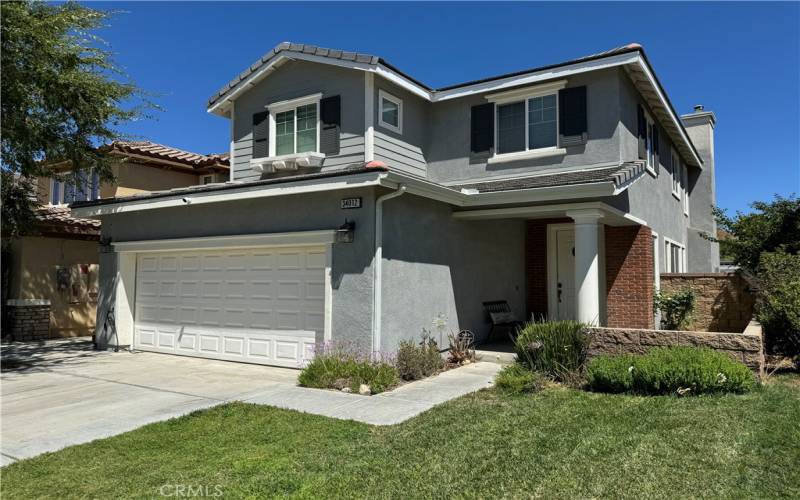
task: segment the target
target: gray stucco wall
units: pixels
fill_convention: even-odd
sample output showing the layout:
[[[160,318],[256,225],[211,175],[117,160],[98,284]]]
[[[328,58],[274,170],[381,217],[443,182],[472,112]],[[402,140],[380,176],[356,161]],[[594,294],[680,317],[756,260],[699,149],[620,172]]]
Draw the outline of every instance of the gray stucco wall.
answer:
[[[233,179],[239,181],[257,179],[259,175],[250,169],[249,162],[252,156],[252,115],[265,110],[265,106],[271,103],[300,97],[321,92],[324,97],[341,95],[341,115],[340,154],[335,156],[327,156],[323,164],[323,170],[336,168],[345,165],[364,161],[364,73],[336,66],[302,61],[289,61],[277,69],[266,78],[244,93],[235,101],[233,130],[234,140]]]
[[[343,224],[346,218],[356,223],[354,243],[333,243],[332,292],[332,337],[369,347],[371,339],[372,282],[372,264],[374,244],[374,190],[370,188],[246,200],[117,214],[102,217],[102,237],[111,237],[113,241],[126,241],[304,231],[334,229]],[[101,255],[101,291],[100,304],[113,303],[115,270],[114,263],[117,254],[110,253]],[[361,209],[340,210],[340,198],[361,195],[363,202]],[[98,307],[99,316],[105,306]]]
[[[375,78],[374,93],[374,155],[376,160],[382,161],[394,169],[422,177],[426,177],[426,160],[424,152],[425,144],[429,137],[429,128],[430,104],[419,97],[381,78]],[[380,111],[380,90],[387,92],[393,96],[402,100],[403,125],[401,134],[380,125],[379,115]]]
[[[682,201],[672,196],[672,171],[671,158],[672,142],[664,132],[663,126],[660,126],[660,151],[659,162],[660,166],[655,177],[648,171],[624,192],[608,201],[614,206],[644,220],[651,229],[659,234],[658,254],[660,271],[665,271],[664,244],[665,237],[687,246],[687,253],[691,260],[691,252],[688,248],[688,230],[690,218],[684,215]],[[638,128],[637,105],[641,103],[651,116],[655,116],[639,95],[633,84],[624,72],[620,72],[620,93],[619,108],[621,112],[620,128],[622,161],[630,161],[638,159]]]
[[[692,190],[692,197],[690,198],[691,226],[689,230],[689,272],[718,272],[720,260],[718,243],[711,242],[700,235],[704,233],[716,236],[716,222],[710,207],[716,206],[715,181],[714,131],[710,116],[706,112],[698,115],[684,115],[683,120],[688,134],[695,145],[704,163],[702,171],[694,169],[689,176],[689,184]]]
[[[386,202],[384,212],[384,238],[382,351],[394,351],[399,340],[413,338],[419,340],[423,328],[435,333],[441,346],[447,346],[446,334],[467,328],[483,339],[490,329],[481,302],[493,300],[508,300],[513,311],[522,319],[525,311],[525,222],[521,220],[465,221],[453,219],[450,205],[407,194]],[[440,338],[432,324],[438,314],[443,314],[449,321]]]
[[[475,155],[470,152],[470,111],[472,106],[486,103],[485,95],[477,95],[459,99],[438,102],[431,108],[431,132],[426,151],[429,178],[438,182],[461,181],[473,179],[526,175],[558,169],[607,165],[617,163],[620,159],[618,127],[619,117],[619,80],[617,69],[609,69],[568,77],[567,87],[587,85],[588,140],[586,144],[568,147],[566,154],[538,159],[503,163],[487,164],[488,154]]]

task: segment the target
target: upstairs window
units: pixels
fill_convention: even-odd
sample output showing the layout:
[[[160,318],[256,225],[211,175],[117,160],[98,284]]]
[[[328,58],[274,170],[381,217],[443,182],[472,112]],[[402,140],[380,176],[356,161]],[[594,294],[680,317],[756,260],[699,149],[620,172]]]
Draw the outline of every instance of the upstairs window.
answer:
[[[397,133],[402,133],[402,118],[403,104],[402,100],[382,90],[379,90],[379,125],[384,128],[388,129]]]
[[[319,151],[319,111],[320,93],[311,96],[275,103],[268,106],[271,124],[270,131],[270,149],[269,156],[278,156],[289,155]]]
[[[681,176],[683,195],[683,207],[684,215],[689,216],[689,202],[688,179],[688,170],[686,164],[681,164]]]
[[[657,133],[655,127],[654,122],[646,112],[645,116],[646,122],[646,166],[655,176],[656,172],[656,148],[655,144],[657,140],[655,134]]]
[[[558,96],[556,92],[544,95],[538,96],[519,101],[497,105],[497,154],[503,154],[527,151],[545,150],[556,148],[558,143]]]
[[[93,201],[99,199],[99,186],[100,188],[99,176],[96,171],[92,170],[88,171],[83,170],[75,172],[68,172],[64,174],[65,180],[51,179],[50,200],[50,205],[61,205],[70,204],[77,201]]]
[[[672,194],[676,199],[681,200],[681,187],[682,167],[679,156],[674,149],[671,153],[671,162],[672,184]]]

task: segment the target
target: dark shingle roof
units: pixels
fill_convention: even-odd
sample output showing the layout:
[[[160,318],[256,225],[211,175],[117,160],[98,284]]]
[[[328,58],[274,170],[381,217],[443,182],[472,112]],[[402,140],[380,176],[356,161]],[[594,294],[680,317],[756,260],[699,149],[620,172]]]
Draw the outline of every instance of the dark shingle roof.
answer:
[[[608,182],[614,183],[616,187],[624,186],[639,177],[645,170],[644,161],[639,160],[631,162],[626,162],[616,166],[589,170],[573,171],[520,178],[475,183],[452,186],[457,189],[463,189],[476,190],[481,193],[528,189]]]
[[[638,44],[634,43],[602,52],[563,62],[490,77],[434,89],[403,72],[380,57],[368,54],[324,48],[313,45],[286,42],[282,42],[268,52],[212,95],[208,101],[208,107],[212,106],[230,90],[270,61],[273,57],[284,51],[297,52],[317,56],[376,65],[381,64],[400,74],[429,91],[434,92],[453,89],[494,80],[511,77],[548,69],[629,52],[639,51],[643,48]]]

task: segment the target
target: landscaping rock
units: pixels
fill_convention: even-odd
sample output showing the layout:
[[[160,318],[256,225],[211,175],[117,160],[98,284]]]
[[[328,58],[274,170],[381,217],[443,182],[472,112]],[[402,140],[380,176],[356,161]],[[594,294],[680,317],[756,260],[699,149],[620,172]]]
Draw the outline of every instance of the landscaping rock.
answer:
[[[371,395],[371,389],[369,385],[365,384],[361,384],[359,388],[359,394],[362,395]]]

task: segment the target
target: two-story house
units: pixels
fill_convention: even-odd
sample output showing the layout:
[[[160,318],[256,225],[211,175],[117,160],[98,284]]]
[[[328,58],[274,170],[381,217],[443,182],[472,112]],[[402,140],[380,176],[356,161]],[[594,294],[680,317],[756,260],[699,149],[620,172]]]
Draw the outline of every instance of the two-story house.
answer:
[[[54,164],[51,169],[61,175],[36,179],[36,195],[40,206],[35,214],[35,226],[29,234],[13,241],[4,256],[4,334],[20,340],[94,335],[98,295],[100,221],[76,217],[67,205],[79,201],[90,201],[228,181],[228,155],[201,155],[146,141],[118,141],[103,147],[113,160],[111,166],[115,182],[100,182],[95,172],[76,169],[68,162]]]
[[[438,317],[448,318],[444,333],[467,328],[483,339],[489,328],[482,302],[505,299],[521,317],[571,318],[608,326],[653,327],[652,297],[660,272],[713,271],[718,268],[718,249],[699,233],[716,234],[710,208],[714,201],[713,114],[701,109],[682,117],[675,111],[642,48],[634,44],[587,57],[437,89],[430,88],[377,56],[282,42],[210,98],[207,111],[230,120],[231,182],[204,188],[75,204],[82,217],[100,218],[107,247],[102,256],[101,296],[115,309],[116,329],[113,338],[98,324],[98,343],[160,352],[295,367],[322,341],[348,341],[377,352],[394,351],[399,340],[416,337]]]

